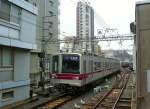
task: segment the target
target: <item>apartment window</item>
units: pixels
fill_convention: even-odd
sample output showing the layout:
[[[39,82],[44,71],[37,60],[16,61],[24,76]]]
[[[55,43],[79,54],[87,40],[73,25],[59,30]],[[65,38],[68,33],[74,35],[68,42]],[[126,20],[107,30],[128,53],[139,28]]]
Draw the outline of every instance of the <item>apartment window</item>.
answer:
[[[33,4],[34,6],[38,6],[37,5],[34,1]]]
[[[13,70],[13,58],[14,60],[13,52],[11,48],[4,47],[2,48],[1,46],[0,51],[0,75],[3,75],[3,77],[0,76],[0,82],[7,81],[12,81],[14,79],[13,72],[14,68]]]
[[[6,0],[0,0],[0,19],[1,19],[5,20],[9,22],[13,22],[19,24],[21,11],[21,8],[14,5],[11,5],[10,2],[9,2]]]
[[[20,19],[21,11],[20,7],[13,5],[11,5],[11,16],[10,14],[11,18],[10,16],[10,22],[13,22],[19,24]]]
[[[89,19],[89,15],[87,14],[86,13],[86,18]]]
[[[15,97],[14,96],[14,91],[10,91],[2,93],[2,99],[7,99]]]
[[[8,66],[12,65],[12,50],[9,48],[3,48],[2,51],[2,66]]]
[[[0,0],[0,18],[5,20],[10,21],[10,6],[11,6],[9,2],[6,0]]]
[[[50,16],[53,16],[53,12],[51,11],[49,11]]]
[[[50,0],[49,2],[52,7],[54,4],[54,2]]]
[[[49,28],[52,28],[53,26],[53,22],[49,22]]]
[[[86,12],[89,12],[89,8],[90,7],[86,6]]]

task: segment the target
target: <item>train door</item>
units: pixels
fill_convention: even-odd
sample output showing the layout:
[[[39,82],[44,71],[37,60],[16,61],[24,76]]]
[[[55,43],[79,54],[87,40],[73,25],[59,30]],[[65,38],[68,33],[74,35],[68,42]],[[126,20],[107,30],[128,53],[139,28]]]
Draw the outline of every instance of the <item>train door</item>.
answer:
[[[105,74],[105,60],[106,59],[102,58],[102,70],[103,68],[102,76],[106,75]]]
[[[87,61],[86,66],[87,64],[86,68],[87,66],[86,71],[87,69],[86,73],[88,73],[88,77],[86,81],[90,82],[91,80],[92,82],[93,74],[93,56],[86,56],[86,61],[87,59],[86,63]]]
[[[52,73],[59,73],[59,55],[54,55],[52,59]]]
[[[86,64],[87,62],[86,57],[83,57],[83,73],[86,73],[87,69],[86,68]]]
[[[83,70],[82,72],[85,76],[87,72],[87,63],[86,56],[85,55],[81,57],[84,57],[81,59],[83,59],[82,63],[83,61],[82,65],[83,63],[83,68],[82,66]],[[82,81],[83,83],[81,84],[86,84],[86,78]]]
[[[93,65],[94,61],[93,63],[94,58],[95,57],[91,56],[90,61],[90,67],[89,65],[90,69],[90,73],[92,74],[90,79],[92,80],[93,78],[93,73],[94,75],[93,70],[94,65],[93,67]]]

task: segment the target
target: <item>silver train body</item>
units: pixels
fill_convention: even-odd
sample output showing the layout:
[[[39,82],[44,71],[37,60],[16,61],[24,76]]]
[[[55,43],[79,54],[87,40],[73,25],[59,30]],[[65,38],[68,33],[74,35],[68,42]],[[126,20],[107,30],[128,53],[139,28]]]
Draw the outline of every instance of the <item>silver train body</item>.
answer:
[[[100,57],[100,56],[85,55],[77,53],[61,53],[52,56],[52,73],[51,71],[52,81],[53,83],[59,85],[66,85],[80,87],[84,86],[93,82],[97,80],[113,73],[114,72],[118,71],[120,68],[120,61],[116,59]]]

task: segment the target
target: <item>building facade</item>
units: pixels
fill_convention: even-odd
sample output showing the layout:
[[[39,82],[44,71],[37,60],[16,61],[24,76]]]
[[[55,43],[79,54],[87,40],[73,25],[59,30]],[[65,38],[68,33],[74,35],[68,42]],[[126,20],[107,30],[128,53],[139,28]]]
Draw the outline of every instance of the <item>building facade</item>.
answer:
[[[89,2],[85,2],[79,1],[77,4],[76,13],[77,13],[76,17],[77,15],[77,19],[76,23],[77,21],[76,33],[78,38],[82,40],[83,40],[85,41],[80,41],[79,44],[80,48],[83,52],[87,51],[91,53],[93,52],[94,46],[94,42],[93,44],[92,40],[94,36],[94,11],[92,7],[91,7]]]
[[[30,86],[30,80],[29,76],[30,68],[30,50],[32,49],[36,49],[36,39],[35,41],[36,35],[36,17],[38,13],[36,7],[23,0],[0,0],[0,107],[16,102],[22,100],[29,98]]]
[[[37,50],[33,50],[31,53],[31,64],[30,68],[31,75],[30,75],[32,80],[34,83],[38,83],[40,79],[40,67],[39,62],[40,64],[40,59],[38,55],[40,53],[44,50],[45,50],[48,57],[49,58],[51,54],[57,53],[59,50],[59,48],[60,44],[55,40],[58,40],[59,34],[59,22],[60,24],[59,17],[59,7],[60,3],[59,0],[25,0],[32,4],[36,6],[38,9],[37,23],[36,30],[36,36]],[[47,60],[47,70],[50,71],[50,64],[51,60]],[[47,76],[44,77],[48,77],[48,74]]]
[[[150,13],[149,15],[150,7],[150,1],[148,0],[144,0],[136,3],[136,10],[135,8],[136,14],[136,48],[136,68],[137,78],[136,76],[137,82],[137,109],[149,109],[150,107],[150,102],[149,104],[150,98],[150,59],[149,61],[150,57],[150,36],[149,38],[150,32]]]

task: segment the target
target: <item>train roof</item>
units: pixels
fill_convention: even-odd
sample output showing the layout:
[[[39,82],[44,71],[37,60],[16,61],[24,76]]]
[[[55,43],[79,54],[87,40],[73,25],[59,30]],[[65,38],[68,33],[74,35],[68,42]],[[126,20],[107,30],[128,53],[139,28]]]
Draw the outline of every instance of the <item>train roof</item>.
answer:
[[[74,54],[83,55],[80,53],[57,53],[52,55],[56,55],[67,54]]]
[[[61,55],[65,54],[68,55],[72,54],[81,55],[79,56],[83,55],[81,56],[87,55],[87,54],[83,53],[57,53],[52,55]],[[101,57],[99,58],[109,59],[121,61],[119,59],[110,57],[105,57],[102,55],[98,56],[100,55],[94,55],[95,57]],[[91,54],[88,53],[88,57],[89,56],[94,56]]]
[[[142,1],[137,1],[136,4],[137,5],[150,4],[150,1],[148,0],[144,0]]]

